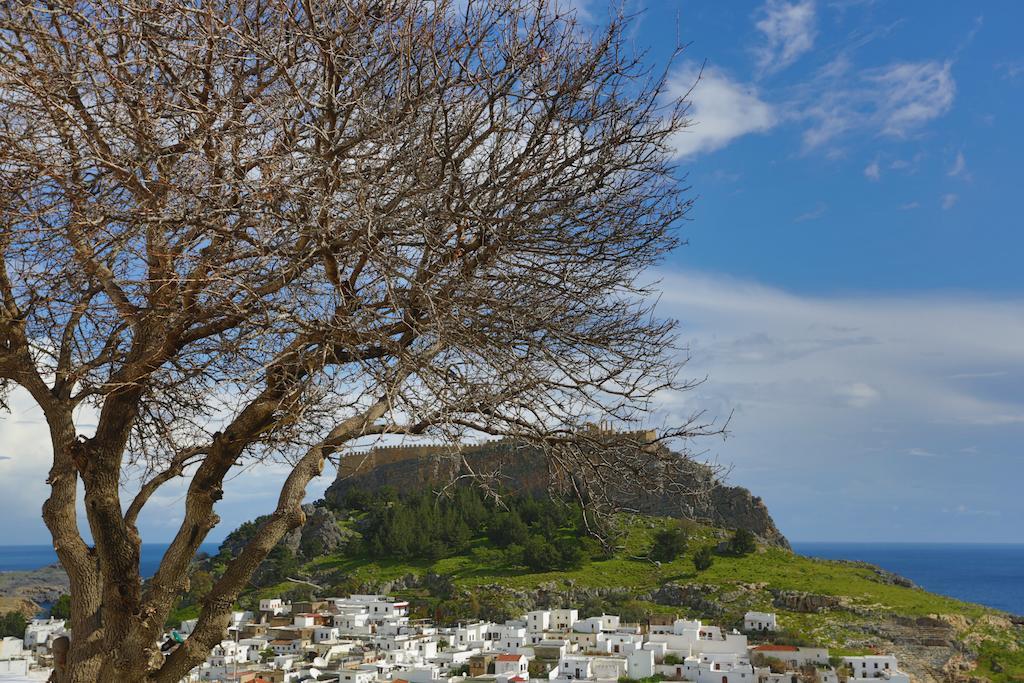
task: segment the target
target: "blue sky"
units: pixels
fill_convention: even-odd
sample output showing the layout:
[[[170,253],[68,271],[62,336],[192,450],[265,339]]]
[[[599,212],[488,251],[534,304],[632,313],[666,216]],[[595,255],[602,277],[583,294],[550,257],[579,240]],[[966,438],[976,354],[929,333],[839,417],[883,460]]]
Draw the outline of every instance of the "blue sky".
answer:
[[[795,540],[1024,542],[1024,497],[1014,494],[1024,479],[1024,231],[1018,208],[1024,141],[1018,126],[1024,109],[1024,50],[1019,39],[1024,5],[1014,2],[963,3],[851,0],[750,3],[707,1],[650,2],[637,16],[631,36],[654,64],[664,60],[678,42],[690,44],[672,70],[672,90],[685,92],[705,65],[692,99],[693,127],[674,141],[677,155],[698,200],[683,234],[690,241],[651,276],[662,279],[661,313],[679,318],[690,355],[689,374],[709,380],[684,396],[664,396],[657,420],[678,420],[696,408],[732,418],[729,439],[701,444],[708,456],[732,467],[730,480],[763,496],[783,532]],[[13,396],[13,414],[0,423],[3,543],[47,543],[39,515],[48,456],[43,422],[22,395]],[[282,472],[267,468],[249,470],[229,483],[219,509],[224,531],[273,507]],[[180,520],[182,490],[169,487],[156,496],[139,523],[147,542],[168,539]],[[582,18],[600,22],[600,3],[575,1]],[[321,496],[329,475],[312,485],[309,499]]]
[[[682,165],[699,198],[684,233],[690,242],[665,264],[663,311],[680,319],[691,350],[690,374],[710,377],[692,396],[667,401],[666,413],[701,407],[734,414],[731,437],[710,452],[733,468],[731,479],[763,496],[784,532],[798,540],[887,540],[1024,542],[1024,504],[1011,491],[1024,477],[1024,301],[1024,229],[1018,208],[1024,140],[1017,127],[1024,108],[1024,51],[1018,38],[1024,7],[1018,3],[960,3],[785,0],[758,3],[666,2],[647,5],[634,31],[637,45],[650,45],[652,58],[663,57],[677,41],[688,45],[672,77],[675,89],[686,90],[703,63],[703,77],[692,94],[693,127],[676,142]]]

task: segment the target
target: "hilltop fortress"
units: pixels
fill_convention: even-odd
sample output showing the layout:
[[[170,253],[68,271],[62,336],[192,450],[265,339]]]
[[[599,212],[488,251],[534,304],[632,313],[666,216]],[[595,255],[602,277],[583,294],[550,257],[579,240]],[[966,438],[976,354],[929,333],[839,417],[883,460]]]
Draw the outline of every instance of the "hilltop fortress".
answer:
[[[342,457],[337,478],[325,492],[325,499],[341,506],[349,490],[374,490],[388,486],[400,491],[414,491],[440,487],[467,473],[467,466],[477,475],[486,474],[504,490],[525,494],[547,494],[551,482],[544,453],[537,447],[512,438],[505,438],[473,444],[424,444],[375,447]],[[696,484],[713,484],[708,495],[690,501],[665,491],[643,491],[635,499],[619,501],[622,505],[647,514],[692,518],[721,527],[748,529],[766,542],[788,548],[788,542],[776,526],[762,500],[745,489],[714,482],[712,470],[698,463],[693,463],[692,476]],[[589,437],[635,440],[640,443],[649,443],[657,437],[652,430],[619,431],[605,424],[587,426]]]
[[[437,460],[458,454],[468,457],[495,451],[509,451],[517,448],[523,448],[523,444],[512,438],[501,438],[466,444],[419,444],[385,445],[374,446],[366,450],[349,454],[341,459],[338,477],[342,479],[369,472],[378,467],[393,465],[398,463]],[[652,443],[657,437],[656,431],[651,429],[629,430],[619,430],[614,428],[610,422],[602,422],[597,424],[589,423],[584,427],[586,437],[635,440],[639,443]]]

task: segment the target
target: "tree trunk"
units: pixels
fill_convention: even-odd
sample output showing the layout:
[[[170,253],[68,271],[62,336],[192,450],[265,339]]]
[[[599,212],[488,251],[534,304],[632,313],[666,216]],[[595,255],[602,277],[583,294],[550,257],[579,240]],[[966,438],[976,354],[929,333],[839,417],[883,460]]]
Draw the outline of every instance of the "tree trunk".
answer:
[[[60,683],[90,683],[100,680],[99,675],[105,649],[103,639],[101,610],[102,604],[102,585],[99,565],[95,552],[85,544],[78,531],[76,503],[78,477],[72,454],[77,439],[70,411],[48,405],[47,414],[53,450],[53,465],[48,476],[52,495],[43,503],[42,516],[51,534],[55,550],[69,578],[71,601],[71,613],[69,623],[71,634],[66,664],[53,678]]]

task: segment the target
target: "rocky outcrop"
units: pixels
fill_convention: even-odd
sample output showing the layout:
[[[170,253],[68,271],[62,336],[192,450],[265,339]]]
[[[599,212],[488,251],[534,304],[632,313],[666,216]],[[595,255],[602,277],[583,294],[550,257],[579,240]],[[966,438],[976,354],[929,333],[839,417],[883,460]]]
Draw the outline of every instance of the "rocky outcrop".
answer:
[[[336,513],[326,507],[307,504],[303,506],[307,523],[286,533],[279,544],[301,559],[310,559],[337,551],[351,538],[351,533],[344,530],[339,526]],[[228,535],[220,546],[220,550],[236,556],[244,548],[266,516],[262,516],[250,522],[246,522]]]
[[[721,601],[716,596],[717,588],[711,585],[695,583],[686,584],[672,583],[667,583],[649,596],[651,602],[668,606],[678,607],[708,615],[718,615],[722,613]]]
[[[69,580],[64,570],[57,564],[30,571],[0,572],[0,596],[27,600],[39,605],[55,602],[63,594],[69,593],[70,589]]]
[[[835,596],[821,595],[798,591],[789,591],[772,589],[773,605],[778,608],[796,612],[811,613],[818,613],[840,607],[842,603],[841,599]]]
[[[747,529],[768,544],[789,548],[789,543],[776,526],[763,501],[745,488],[728,486],[714,480],[710,469],[694,462],[688,476],[694,480],[686,488],[710,490],[708,494],[693,498],[666,491],[648,490],[631,499],[614,501],[645,514],[690,518],[728,529]],[[461,460],[452,457],[443,449],[426,447],[376,449],[366,454],[352,454],[344,461],[338,477],[325,492],[325,500],[337,506],[342,506],[349,491],[354,489],[372,491],[388,485],[399,491],[417,490],[449,482],[466,469]],[[544,455],[535,449],[502,441],[471,447],[463,453],[467,464],[477,474],[486,473],[499,481],[505,489],[519,493],[545,493],[549,483]]]
[[[300,532],[298,543],[298,554],[303,557],[312,558],[335,552],[349,539],[349,535],[340,528],[333,512],[323,507],[305,506],[307,518],[305,525],[295,531]]]
[[[41,612],[40,606],[28,599],[20,597],[0,597],[0,614],[5,614],[11,612],[18,612],[27,619],[31,619],[37,616]]]

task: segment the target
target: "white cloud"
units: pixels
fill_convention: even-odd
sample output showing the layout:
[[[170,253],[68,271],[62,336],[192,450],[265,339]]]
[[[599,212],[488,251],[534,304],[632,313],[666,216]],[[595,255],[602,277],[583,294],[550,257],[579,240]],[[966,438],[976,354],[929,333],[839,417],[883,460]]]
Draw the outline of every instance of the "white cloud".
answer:
[[[821,72],[818,77],[804,88],[803,103],[797,105],[802,117],[811,123],[803,135],[805,147],[815,148],[845,134],[860,133],[907,139],[927,123],[949,112],[955,97],[956,85],[951,72],[951,62],[932,61],[896,63],[877,68],[854,71],[848,61],[838,60]]]
[[[841,388],[840,394],[847,402],[852,407],[861,408],[866,407],[876,402],[881,396],[880,392],[873,387],[863,382],[857,382]]]
[[[961,150],[957,155],[952,165],[946,174],[951,177],[956,177],[966,173],[966,160]]]
[[[674,75],[670,83],[668,94],[673,97],[682,97],[692,88],[690,95],[690,114],[693,124],[674,136],[672,143],[681,158],[720,149],[741,136],[767,131],[776,124],[777,118],[772,106],[762,100],[755,87],[735,81],[717,69],[705,68],[702,73],[692,65],[688,65]]]
[[[911,201],[900,205],[899,209],[904,211],[908,210],[912,210],[920,208],[920,203],[916,201]]]
[[[949,210],[953,208],[957,203],[959,198],[957,194],[953,193],[947,193],[942,196],[941,201],[941,208],[944,210]]]
[[[729,438],[723,445],[706,444],[715,458],[733,466],[732,479],[764,497],[784,532],[797,539],[828,537],[865,540],[934,540],[929,521],[936,499],[957,500],[978,508],[992,507],[992,491],[1002,490],[1006,481],[1024,478],[1024,462],[1017,456],[1024,428],[1024,395],[1017,390],[1024,375],[1024,301],[948,295],[800,295],[746,281],[689,273],[663,274],[660,312],[682,320],[691,358],[686,375],[710,378],[696,390],[664,405],[664,415],[680,417],[700,408],[722,417],[733,414]],[[1018,529],[964,526],[948,532],[953,539],[1024,541]],[[962,448],[988,454],[973,464],[970,477],[963,477],[961,458],[927,456],[962,452]],[[1024,516],[1024,500],[1007,498],[998,502],[1005,519]],[[908,526],[895,526],[879,510],[897,500]]]
[[[876,160],[870,163],[864,170],[864,174],[868,179],[876,182],[880,180],[881,174],[881,170],[878,161]]]
[[[765,37],[766,43],[756,49],[758,67],[764,73],[774,72],[785,68],[793,63],[803,54],[810,50],[813,46],[817,31],[816,27],[815,4],[813,0],[798,0],[794,3],[783,0],[769,0],[759,11],[761,19],[756,22],[756,27]]]
[[[882,132],[893,136],[904,137],[924,123],[945,114],[950,108],[954,99],[956,88],[951,73],[951,62],[940,63],[932,61],[917,63],[900,63],[869,71],[863,74],[863,78],[884,92],[886,98],[880,102],[879,113],[883,125]]]

